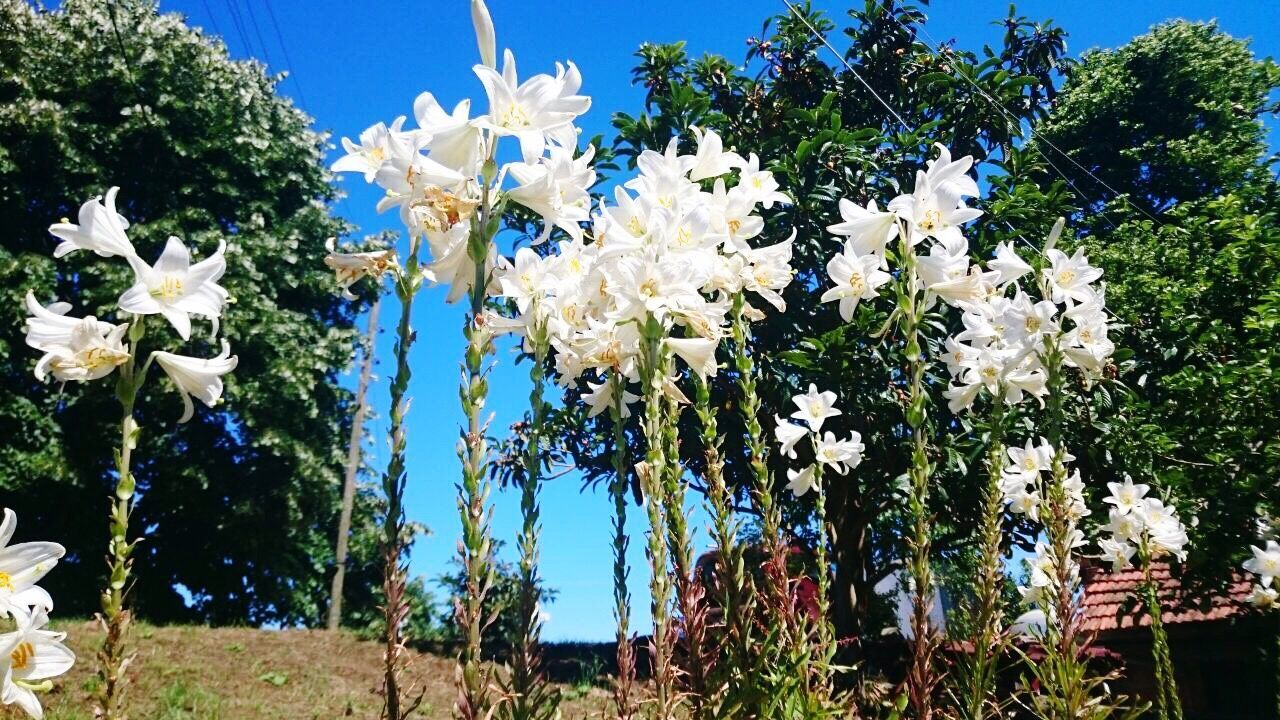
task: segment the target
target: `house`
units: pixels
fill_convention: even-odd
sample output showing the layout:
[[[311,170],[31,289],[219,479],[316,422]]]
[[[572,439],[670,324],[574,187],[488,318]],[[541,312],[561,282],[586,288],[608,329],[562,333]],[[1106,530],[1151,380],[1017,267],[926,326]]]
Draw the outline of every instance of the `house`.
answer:
[[[1280,613],[1257,614],[1245,602],[1252,585],[1246,578],[1237,575],[1223,590],[1207,598],[1192,598],[1166,563],[1155,563],[1152,572],[1163,608],[1162,621],[1167,633],[1186,720],[1273,720],[1280,716],[1277,700],[1277,675],[1280,670]],[[1092,563],[1084,565],[1082,602],[1084,631],[1095,635],[1094,644],[1122,657],[1125,677],[1114,685],[1113,691],[1153,701],[1156,687],[1149,617],[1138,599],[1143,574],[1135,568],[1113,573],[1108,567]]]

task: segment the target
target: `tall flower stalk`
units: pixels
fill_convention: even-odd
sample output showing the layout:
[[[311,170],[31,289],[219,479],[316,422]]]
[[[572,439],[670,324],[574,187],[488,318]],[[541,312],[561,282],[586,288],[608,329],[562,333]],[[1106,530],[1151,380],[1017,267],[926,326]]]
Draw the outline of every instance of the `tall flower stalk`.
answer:
[[[403,628],[410,611],[406,596],[408,567],[404,554],[406,526],[403,498],[408,478],[406,463],[407,439],[406,419],[410,404],[408,394],[412,373],[409,360],[410,350],[416,336],[411,324],[413,301],[422,285],[422,276],[419,266],[420,239],[411,236],[409,254],[395,280],[395,292],[400,304],[400,317],[397,325],[394,351],[396,371],[390,387],[389,430],[391,453],[382,483],[386,504],[381,545],[384,574],[383,586],[384,656],[383,689],[384,703],[383,718],[399,720],[410,715],[420,703],[421,697],[412,699],[404,695],[400,680],[404,667],[405,650]]]
[[[125,347],[130,356],[120,367],[116,383],[116,394],[122,409],[119,446],[116,451],[117,478],[109,519],[108,562],[109,570],[108,583],[101,596],[101,623],[105,636],[98,654],[98,681],[97,708],[104,718],[124,717],[126,644],[131,615],[125,607],[125,595],[130,583],[132,564],[131,556],[138,540],[129,541],[129,526],[136,494],[136,482],[132,472],[132,454],[139,438],[140,430],[134,418],[134,408],[140,384],[145,375],[145,368],[135,368],[135,361],[138,345],[145,333],[143,318],[135,317],[127,335],[130,344]]]
[[[788,469],[788,489],[798,498],[814,490],[816,496],[815,513],[818,524],[818,537],[815,544],[816,588],[813,609],[813,623],[817,657],[811,674],[810,697],[817,699],[819,708],[831,692],[831,662],[836,650],[834,632],[830,616],[830,568],[827,551],[829,527],[827,518],[824,476],[828,469],[842,476],[860,465],[864,449],[859,432],[852,432],[848,439],[840,440],[830,431],[820,434],[827,419],[843,414],[835,407],[836,395],[831,392],[818,392],[816,386],[810,385],[808,392],[794,397],[793,402],[798,408],[791,416],[795,423],[778,418],[775,433],[782,454],[791,459],[797,458],[796,447],[802,440],[808,440],[814,459],[813,463],[801,470]]]
[[[541,314],[539,300],[535,297],[530,303],[530,318],[526,333],[526,340],[532,355],[530,405],[530,424],[523,467],[521,494],[522,529],[518,538],[520,585],[518,603],[519,619],[518,638],[512,650],[510,678],[508,682],[510,700],[501,706],[502,715],[513,720],[538,720],[555,717],[558,713],[560,694],[549,686],[541,669],[541,579],[538,571],[540,530],[538,497],[542,465],[542,426],[545,421],[547,406],[543,398],[546,378],[545,366],[549,349],[546,320]]]
[[[626,531],[628,479],[626,423],[628,412],[626,401],[626,378],[615,368],[609,377],[610,399],[609,412],[613,428],[613,445],[612,460],[614,476],[610,486],[610,494],[614,508],[612,549],[614,554],[613,563],[613,587],[615,604],[617,676],[614,683],[614,702],[618,720],[629,720],[636,714],[632,696],[635,676],[635,660],[631,641],[630,622],[631,603],[628,585],[629,568],[626,555],[630,539]]]
[[[1110,534],[1097,543],[1102,551],[1101,559],[1111,562],[1114,571],[1128,568],[1136,555],[1141,575],[1138,591],[1150,622],[1157,684],[1156,710],[1160,720],[1181,720],[1183,715],[1168,638],[1163,623],[1163,609],[1160,597],[1160,585],[1153,573],[1153,563],[1159,559],[1170,563],[1174,560],[1185,561],[1189,539],[1175,509],[1159,498],[1147,496],[1149,487],[1126,478],[1122,483],[1107,483],[1111,494],[1103,500],[1112,506],[1109,511],[1109,523],[1100,529]]]
[[[912,608],[909,622],[913,645],[905,683],[912,714],[917,720],[931,720],[935,712],[934,695],[939,678],[933,657],[940,638],[928,619],[935,598],[930,555],[931,543],[929,501],[932,466],[929,460],[929,396],[923,380],[930,363],[926,355],[927,339],[921,331],[928,313],[939,300],[961,309],[986,295],[990,282],[970,263],[968,245],[960,228],[982,214],[964,205],[964,198],[978,195],[977,184],[968,173],[973,163],[971,156],[953,160],[948,149],[938,144],[939,155],[917,174],[914,191],[893,198],[883,213],[873,200],[863,207],[843,198],[838,204],[842,221],[828,227],[829,232],[844,238],[842,252],[831,258],[826,269],[834,285],[823,293],[822,302],[837,301],[841,317],[848,323],[861,302],[877,298],[881,286],[892,283],[896,302],[882,335],[893,329],[902,344],[906,443],[908,449],[907,488],[907,571],[912,589]],[[918,251],[927,246],[927,255]]]
[[[916,258],[909,228],[900,231],[899,251],[903,269],[898,290],[898,327],[904,344],[905,376],[908,380],[906,416],[910,445],[908,504],[908,520],[911,529],[907,542],[911,555],[908,566],[913,591],[910,625],[913,642],[907,684],[913,716],[919,720],[930,720],[933,716],[933,694],[938,681],[933,658],[939,639],[929,617],[934,597],[934,585],[930,560],[932,519],[928,508],[932,467],[928,459],[928,431],[926,426],[929,400],[923,384],[926,363],[919,328],[924,319],[924,298],[916,267]]]
[[[647,449],[645,463],[639,474],[650,526],[647,543],[647,554],[650,565],[651,611],[654,629],[651,650],[653,669],[655,717],[664,720],[676,717],[679,699],[675,685],[676,678],[672,652],[674,646],[670,617],[672,587],[668,569],[668,508],[665,479],[668,472],[664,432],[665,384],[667,376],[668,357],[663,347],[656,322],[648,322],[645,328],[644,348],[641,363],[641,376],[644,389],[644,432]]]
[[[534,243],[544,242],[555,227],[580,240],[582,222],[588,220],[587,190],[594,182],[590,149],[579,155],[574,120],[589,108],[591,99],[578,93],[583,79],[574,64],[557,65],[556,75],[537,75],[519,83],[513,53],[504,51],[500,73],[494,25],[483,0],[471,0],[471,12],[481,63],[473,67],[490,103],[487,114],[471,118],[469,99],[446,111],[431,92],[421,93],[412,104],[418,129],[404,129],[405,117],[369,127],[356,142],[343,138],[346,155],[334,163],[333,170],[359,173],[386,191],[377,209],[397,209],[412,238],[426,240],[432,260],[413,272],[414,283],[424,279],[449,287],[446,301],[468,300],[463,332],[466,343],[459,396],[464,418],[458,450],[462,470],[456,496],[462,531],[458,549],[465,583],[454,612],[463,638],[458,660],[456,714],[468,720],[491,717],[499,706],[492,693],[492,673],[482,657],[484,629],[491,623],[484,606],[494,578],[486,408],[489,364],[497,331],[534,328],[528,321],[501,317],[487,307],[497,267],[510,267],[494,244],[508,202],[520,204],[543,218],[543,231]],[[538,443],[535,439],[528,456],[522,502],[525,518],[520,538],[524,609],[535,609],[525,616],[512,680],[519,688],[501,702],[502,711],[529,718],[555,712],[555,694],[543,693],[537,659],[540,624],[537,616],[537,485]],[[498,146],[504,137],[518,144],[520,161],[497,165]],[[517,277],[512,285],[523,314],[535,289]],[[403,491],[402,479],[388,490]],[[534,412],[543,412],[539,396]],[[548,344],[540,344],[545,359]],[[515,187],[502,187],[509,178]]]
[[[93,198],[80,206],[79,223],[64,222],[52,225],[49,231],[62,241],[53,252],[58,259],[76,251],[90,251],[101,257],[120,257],[132,267],[135,282],[117,301],[118,311],[131,322],[115,325],[90,317],[69,318],[70,304],[58,302],[43,306],[30,291],[25,299],[30,316],[25,325],[27,344],[44,353],[35,368],[36,379],[84,382],[100,379],[118,371],[115,389],[122,412],[114,491],[109,514],[108,577],[100,598],[102,612],[99,617],[105,636],[98,658],[97,715],[108,720],[126,717],[124,701],[130,660],[127,642],[131,616],[126,600],[132,581],[132,554],[139,540],[130,538],[130,522],[137,494],[137,482],[131,467],[140,432],[134,415],[135,405],[153,362],[162,368],[183,400],[184,413],[177,422],[184,423],[194,415],[193,395],[211,408],[221,400],[224,376],[238,364],[224,339],[221,354],[209,359],[181,355],[156,348],[140,362],[146,315],[161,314],[183,342],[191,339],[193,315],[210,319],[215,336],[228,292],[217,283],[225,271],[224,244],[204,260],[192,264],[190,250],[177,237],[170,237],[154,265],[140,259],[125,231],[129,224],[114,208],[118,188],[110,188],[103,198]],[[166,339],[158,337],[154,345],[164,347]]]
[[[700,437],[704,458],[705,504],[711,520],[711,537],[715,544],[714,587],[723,619],[722,641],[717,649],[722,655],[722,672],[716,673],[727,697],[738,698],[751,696],[758,684],[754,674],[750,672],[753,630],[750,616],[754,611],[753,585],[747,572],[743,545],[738,538],[740,527],[732,496],[725,482],[722,449],[723,438],[718,430],[718,410],[711,402],[710,383],[703,378],[695,378],[695,410],[700,422]]]
[[[487,504],[491,488],[488,475],[489,449],[486,442],[487,422],[483,416],[488,393],[488,357],[493,353],[493,334],[484,311],[489,275],[489,255],[496,226],[488,185],[492,177],[492,160],[486,162],[484,188],[479,210],[473,221],[467,251],[475,273],[469,292],[470,304],[462,332],[467,343],[464,356],[462,381],[459,394],[466,423],[459,445],[459,457],[462,463],[462,479],[458,486],[457,504],[462,528],[459,555],[465,578],[463,595],[457,602],[457,618],[464,640],[459,659],[457,710],[465,720],[487,718],[491,707],[489,671],[482,662],[483,633],[489,619],[485,616],[484,601],[491,587],[494,572],[490,523],[493,509]]]
[[[1002,622],[1002,594],[1005,578],[1001,555],[1003,533],[1004,499],[1001,489],[1003,462],[1006,450],[1004,439],[1006,425],[1005,388],[1002,382],[990,407],[986,466],[987,476],[981,499],[981,515],[979,528],[978,569],[975,597],[971,615],[973,652],[959,667],[958,709],[966,720],[984,720],[998,713],[999,704],[996,698],[997,670],[1004,646]]]

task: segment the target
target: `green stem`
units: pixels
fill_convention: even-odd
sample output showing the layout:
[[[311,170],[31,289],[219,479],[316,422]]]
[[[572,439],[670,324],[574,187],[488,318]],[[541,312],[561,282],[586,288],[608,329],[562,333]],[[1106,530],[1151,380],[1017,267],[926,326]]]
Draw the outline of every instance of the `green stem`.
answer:
[[[492,351],[492,333],[484,319],[490,245],[500,218],[493,214],[490,195],[493,161],[485,162],[485,182],[479,211],[473,222],[468,244],[468,256],[475,265],[475,274],[469,295],[470,305],[463,332],[467,344],[460,398],[467,424],[459,452],[463,467],[457,502],[462,529],[459,553],[465,579],[465,588],[457,612],[464,643],[459,657],[457,713],[464,720],[488,720],[491,710],[489,674],[482,662],[483,633],[487,623],[484,602],[493,582],[492,544],[490,524],[492,512],[489,504],[488,451],[483,414],[488,392],[486,360]]]
[[[409,406],[407,395],[412,373],[409,361],[410,348],[416,337],[411,325],[413,300],[421,284],[416,240],[411,240],[412,250],[395,284],[396,292],[401,308],[395,343],[396,372],[390,387],[390,418],[389,433],[391,455],[381,483],[387,504],[381,541],[384,571],[383,587],[384,597],[384,717],[388,720],[400,720],[412,712],[412,707],[407,709],[398,681],[403,668],[404,648],[403,626],[409,612],[406,595],[407,583],[407,568],[403,558],[406,519],[403,507],[403,497],[407,480],[407,431],[405,421]]]
[[[1001,624],[1001,590],[1005,580],[1001,558],[1004,503],[1000,485],[1005,451],[1005,429],[1006,409],[1003,384],[992,398],[990,437],[987,458],[987,482],[983,490],[976,611],[975,617],[974,654],[966,675],[962,708],[966,720],[984,720],[995,706],[996,677],[997,665],[1001,655],[1003,632]]]
[[[629,569],[626,556],[629,540],[626,529],[628,479],[625,404],[626,378],[615,369],[611,377],[612,402],[610,410],[614,433],[613,438],[614,445],[612,457],[614,477],[610,490],[614,505],[613,566],[618,671],[614,687],[614,697],[618,720],[628,720],[634,716],[635,710],[631,697],[635,667],[629,626],[630,612],[630,595],[627,584]]]
[[[533,361],[531,369],[530,421],[525,458],[521,503],[523,525],[518,540],[520,556],[519,637],[513,649],[510,685],[512,700],[501,705],[503,717],[519,720],[533,720],[556,717],[561,695],[550,687],[541,671],[541,656],[540,635],[542,624],[539,609],[541,582],[538,571],[540,530],[538,497],[542,462],[541,441],[547,406],[543,399],[546,378],[545,365],[549,349],[546,322],[541,318],[536,298],[529,308],[528,338],[533,351]]]
[[[98,654],[100,691],[97,698],[97,711],[106,720],[121,720],[125,717],[123,701],[127,678],[125,674],[127,633],[131,622],[131,614],[124,606],[130,583],[132,564],[131,556],[138,541],[128,541],[128,531],[136,494],[136,481],[131,471],[131,456],[140,432],[133,416],[134,405],[148,365],[137,368],[136,361],[139,354],[139,345],[145,334],[144,316],[135,315],[128,332],[130,358],[120,367],[115,391],[122,408],[120,446],[116,453],[117,479],[109,517],[108,565],[110,569],[108,583],[101,596],[102,619],[105,635],[103,645]]]
[[[817,675],[821,689],[829,689],[831,676],[830,662],[835,653],[836,647],[834,630],[830,615],[830,566],[827,550],[827,542],[833,531],[827,519],[826,501],[827,497],[823,481],[824,467],[821,462],[815,463],[814,476],[814,484],[817,492],[816,513],[819,529],[819,534],[815,547],[815,554],[817,577],[817,634],[820,665]]]
[[[696,387],[695,409],[701,424],[700,438],[704,451],[707,511],[712,520],[712,536],[716,546],[716,581],[719,601],[725,624],[725,655],[721,660],[730,671],[721,674],[727,684],[726,693],[734,697],[749,696],[756,686],[754,674],[746,671],[751,656],[752,612],[751,584],[747,574],[743,546],[738,540],[739,526],[731,495],[726,485],[723,472],[724,464],[721,448],[723,439],[718,430],[718,411],[711,403],[709,383],[695,375]]]
[[[910,383],[906,416],[911,438],[908,506],[912,530],[908,544],[911,552],[909,568],[914,585],[910,623],[913,636],[913,650],[907,685],[910,701],[916,720],[933,720],[933,691],[937,683],[933,665],[933,655],[937,640],[935,630],[928,619],[933,596],[933,581],[930,560],[931,541],[930,528],[932,519],[928,509],[930,476],[932,469],[927,457],[928,443],[926,422],[928,399],[922,384],[927,363],[923,354],[919,327],[923,320],[924,300],[917,274],[915,253],[909,242],[909,229],[902,227],[900,249],[903,267],[899,297],[899,320],[905,343],[906,373]]]
[[[640,476],[650,527],[647,549],[651,572],[651,609],[654,627],[653,649],[653,676],[655,700],[655,717],[661,720],[674,719],[678,700],[674,686],[675,678],[671,654],[669,616],[672,590],[667,567],[667,524],[664,479],[667,473],[664,449],[663,412],[665,405],[663,385],[666,374],[666,359],[657,330],[647,327],[641,375],[645,385],[644,393],[645,413],[644,431],[647,449],[645,468]]]
[[[1049,665],[1057,669],[1054,683],[1046,684],[1044,691],[1056,697],[1055,706],[1060,707],[1067,717],[1082,717],[1090,703],[1088,669],[1083,655],[1079,650],[1079,618],[1075,596],[1077,583],[1072,556],[1072,543],[1076,527],[1065,485],[1067,474],[1064,430],[1066,422],[1064,360],[1058,336],[1046,334],[1041,360],[1046,372],[1048,420],[1045,436],[1054,449],[1049,482],[1042,493],[1045,503],[1042,513],[1050,556],[1053,562],[1049,597],[1045,599],[1044,608],[1047,620],[1044,647],[1049,657]]]
[[[741,398],[739,405],[740,414],[747,431],[747,446],[752,485],[752,495],[761,521],[761,542],[772,563],[783,563],[772,573],[766,573],[766,590],[780,608],[791,601],[785,578],[785,554],[781,534],[781,513],[772,496],[772,482],[767,464],[767,445],[759,419],[762,412],[761,401],[757,392],[756,366],[748,348],[749,340],[748,320],[745,316],[745,296],[739,292],[733,299],[731,314],[732,352]],[[783,632],[789,632],[790,628],[779,628]]]
[[[1155,662],[1158,688],[1157,701],[1157,709],[1160,720],[1182,720],[1183,713],[1177,686],[1167,635],[1162,623],[1162,608],[1159,598],[1157,585],[1152,575],[1150,550],[1144,537],[1139,546],[1139,557],[1143,576],[1142,593],[1150,620],[1153,639],[1153,656]]]

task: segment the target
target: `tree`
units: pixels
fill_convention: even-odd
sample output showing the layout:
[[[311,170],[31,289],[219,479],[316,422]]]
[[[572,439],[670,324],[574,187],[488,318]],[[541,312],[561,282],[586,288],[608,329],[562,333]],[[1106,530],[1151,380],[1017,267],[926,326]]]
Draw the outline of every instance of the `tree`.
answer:
[[[310,129],[311,119],[274,91],[280,77],[268,77],[259,63],[230,61],[223,43],[188,27],[174,14],[160,15],[150,0],[103,3],[69,0],[53,13],[18,0],[3,0],[0,11],[0,211],[7,220],[0,234],[0,433],[0,483],[6,504],[69,548],[64,565],[46,581],[63,612],[90,614],[96,609],[109,489],[114,401],[103,386],[42,386],[30,376],[35,357],[22,342],[22,296],[30,289],[42,300],[74,294],[87,313],[100,313],[128,285],[127,270],[120,263],[71,266],[51,260],[48,224],[75,213],[81,202],[118,184],[121,212],[133,222],[132,238],[144,256],[157,252],[171,233],[209,253],[220,240],[228,243],[225,285],[235,300],[222,320],[240,360],[221,407],[178,427],[171,399],[155,383],[139,402],[146,463],[136,469],[141,495],[134,526],[147,529],[136,556],[137,612],[158,621],[319,623],[325,605],[351,400],[335,374],[352,360],[356,317],[366,304],[341,301],[320,258],[325,238],[350,230],[329,214],[335,192],[322,165],[325,137]],[[374,503],[362,493],[356,533],[366,532]],[[356,555],[350,588],[374,560]],[[353,586],[350,603],[370,602],[367,592]],[[197,337],[191,354],[216,353]]]
[[[1199,579],[1223,579],[1255,542],[1259,518],[1280,513],[1280,377],[1277,373],[1276,297],[1280,297],[1280,219],[1276,215],[1278,187],[1262,118],[1280,107],[1271,97],[1280,84],[1280,68],[1270,59],[1256,59],[1245,41],[1230,37],[1213,23],[1164,23],[1116,50],[1088,53],[1070,73],[1051,115],[1039,125],[1031,148],[1052,160],[1077,194],[1072,222],[1081,229],[1089,258],[1106,271],[1108,304],[1123,325],[1114,342],[1131,352],[1119,378],[1130,390],[1116,394],[1114,404],[1091,409],[1097,423],[1083,423],[1078,448],[1092,448],[1088,459],[1099,482],[1128,475],[1171,493],[1187,515],[1193,515],[1191,565]],[[1024,188],[1049,177],[1043,163],[1025,173]]]
[[[836,200],[892,197],[934,153],[933,142],[947,143],[956,155],[973,154],[980,162],[1006,153],[1018,137],[1019,123],[1042,115],[1055,91],[1053,82],[1066,47],[1062,30],[1011,15],[1003,46],[976,55],[949,47],[934,48],[917,37],[926,15],[919,6],[901,3],[868,2],[849,12],[843,52],[852,69],[823,61],[824,48],[809,26],[837,43],[835,24],[805,4],[797,15],[780,15],[765,22],[767,37],[749,39],[749,75],[721,56],[690,59],[681,44],[641,46],[635,79],[647,88],[644,114],[615,116],[617,155],[634,158],[644,147],[661,149],[674,134],[692,143],[691,126],[715,127],[728,145],[755,150],[797,202],[772,216],[759,245],[775,244],[797,230],[792,264],[798,276],[785,293],[789,311],[757,324],[753,347],[762,375],[763,406],[777,412],[788,406],[791,395],[811,382],[836,392],[850,412],[832,421],[834,433],[860,432],[868,449],[856,473],[831,484],[827,511],[836,526],[834,602],[842,636],[874,637],[875,585],[900,566],[903,499],[899,482],[907,463],[899,448],[904,421],[902,359],[879,348],[871,337],[888,318],[884,309],[862,306],[851,324],[842,323],[834,307],[815,303],[815,289],[825,282],[825,263],[840,246],[824,229],[839,219]],[[971,542],[972,526],[961,519],[977,515],[979,447],[959,441],[963,427],[941,427],[951,435],[939,447],[934,511],[939,519],[935,548],[941,558],[957,558]],[[719,413],[726,439],[726,475],[742,496],[748,483],[741,439],[745,431],[735,411]],[[589,425],[569,435],[565,448],[592,479],[608,476],[608,458],[586,450],[604,431]],[[681,431],[683,460],[699,476],[702,460],[695,419],[688,413]],[[713,401],[724,409],[736,403],[733,373],[724,370],[713,386]],[[788,506],[792,531],[811,542],[815,536],[805,504]],[[583,427],[571,401],[559,420],[564,428]],[[937,397],[946,379],[929,377]],[[786,477],[775,461],[774,478]]]

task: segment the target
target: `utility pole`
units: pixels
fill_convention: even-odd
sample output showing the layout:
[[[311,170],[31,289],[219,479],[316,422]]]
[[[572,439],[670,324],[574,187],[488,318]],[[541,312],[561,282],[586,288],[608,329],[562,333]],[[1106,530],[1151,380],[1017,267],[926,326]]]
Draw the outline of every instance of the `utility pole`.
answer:
[[[353,418],[347,459],[340,517],[335,553],[336,567],[331,586],[331,599],[326,626],[332,631],[339,628],[341,618],[343,589],[357,474],[360,466],[363,425],[367,411],[366,394],[371,377],[378,326],[380,298],[375,299],[370,309],[361,370],[356,395],[356,409]]]

